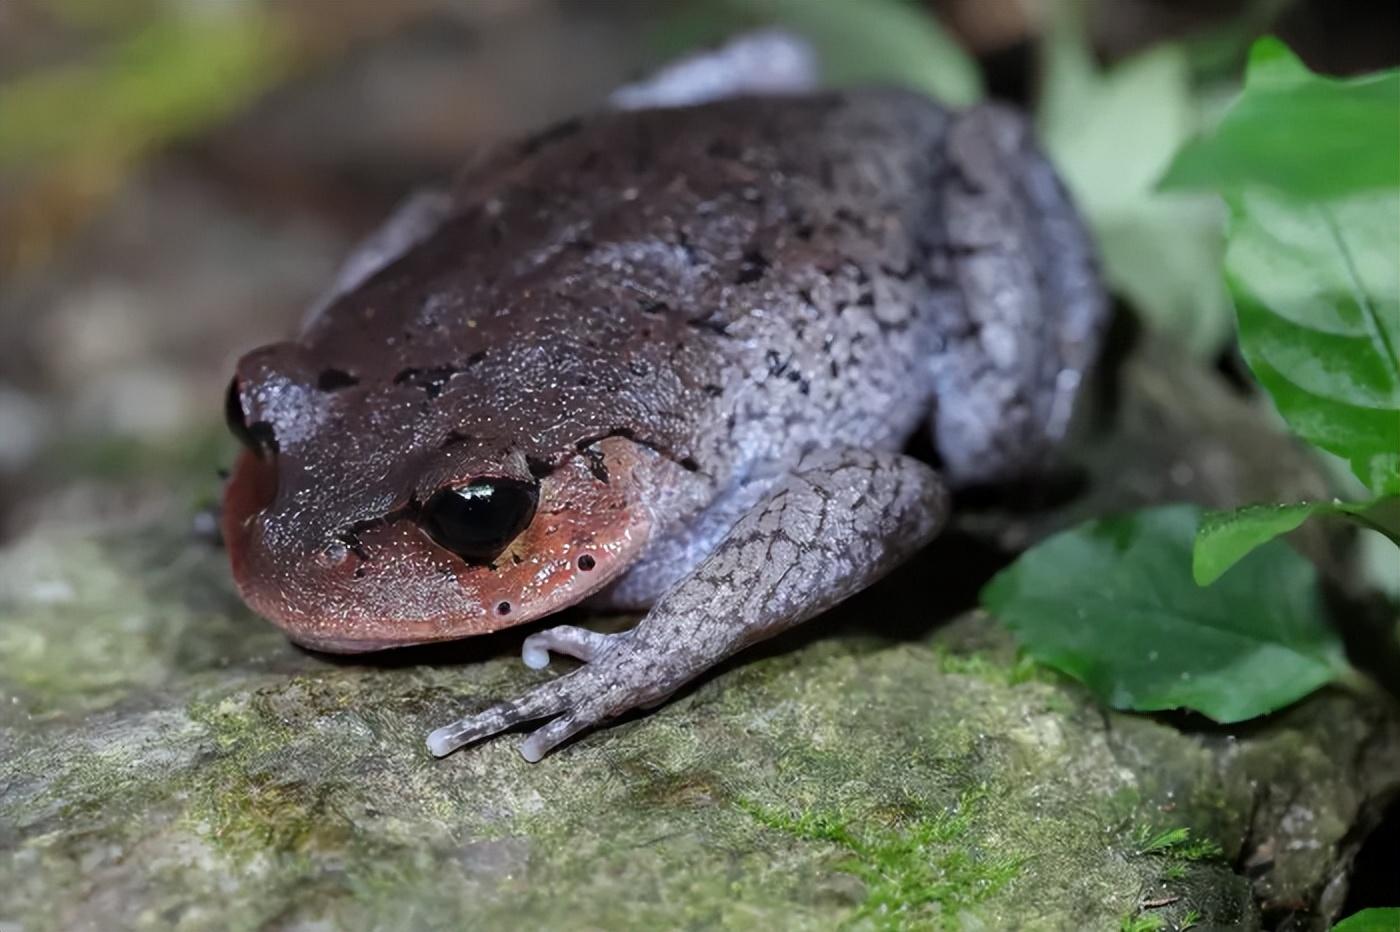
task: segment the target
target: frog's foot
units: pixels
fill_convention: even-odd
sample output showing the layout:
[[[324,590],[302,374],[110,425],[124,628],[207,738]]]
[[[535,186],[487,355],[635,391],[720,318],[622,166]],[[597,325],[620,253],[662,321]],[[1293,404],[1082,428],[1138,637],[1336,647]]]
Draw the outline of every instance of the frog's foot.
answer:
[[[547,666],[550,652],[564,653],[586,661],[588,665],[533,688],[518,699],[498,704],[431,732],[427,740],[430,751],[439,758],[459,748],[529,721],[550,718],[548,723],[528,736],[520,746],[521,755],[535,763],[553,748],[578,733],[630,709],[662,699],[680,684],[666,685],[671,679],[636,649],[629,632],[605,635],[567,625],[529,636],[521,651],[527,665],[537,669]]]

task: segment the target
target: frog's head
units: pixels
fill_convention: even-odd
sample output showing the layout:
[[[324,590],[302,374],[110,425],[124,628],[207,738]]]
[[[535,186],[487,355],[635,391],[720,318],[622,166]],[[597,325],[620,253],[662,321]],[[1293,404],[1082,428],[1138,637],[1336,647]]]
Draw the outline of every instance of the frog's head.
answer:
[[[533,403],[509,404],[466,373],[423,374],[424,380],[387,370],[382,379],[323,365],[303,345],[287,343],[257,349],[241,360],[227,397],[227,422],[244,445],[226,489],[221,523],[238,589],[250,606],[285,629],[295,641],[319,649],[345,653],[457,638],[528,621],[576,602],[611,581],[635,559],[651,528],[644,492],[656,456],[624,435],[564,442],[557,416]]]

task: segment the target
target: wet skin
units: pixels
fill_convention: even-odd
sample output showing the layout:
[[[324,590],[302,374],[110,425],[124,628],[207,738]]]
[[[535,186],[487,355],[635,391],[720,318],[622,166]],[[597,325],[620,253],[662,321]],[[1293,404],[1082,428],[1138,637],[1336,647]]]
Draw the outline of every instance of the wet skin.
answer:
[[[1091,247],[1070,204],[1019,115],[991,107],[952,112],[912,93],[875,90],[768,98],[742,97],[692,107],[599,114],[500,149],[465,171],[451,191],[414,198],[358,252],[296,339],[244,355],[229,393],[229,420],[246,443],[227,489],[222,522],[242,596],[302,645],[344,653],[454,639],[536,619],[576,603],[648,609],[634,630],[608,636],[561,626],[525,638],[525,662],[544,667],[552,650],[586,661],[581,667],[431,735],[437,755],[527,721],[545,722],[521,746],[532,761],[577,732],[661,699],[732,653],[811,617],[865,587],[928,542],[946,521],[948,488],[1034,474],[1061,437],[1106,316]],[[939,458],[937,468],[901,453],[914,432],[927,426]]]

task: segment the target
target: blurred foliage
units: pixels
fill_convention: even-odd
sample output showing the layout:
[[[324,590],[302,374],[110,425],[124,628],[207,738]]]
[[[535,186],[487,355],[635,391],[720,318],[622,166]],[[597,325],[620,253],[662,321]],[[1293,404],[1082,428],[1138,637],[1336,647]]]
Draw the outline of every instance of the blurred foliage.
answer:
[[[657,36],[657,48],[666,59],[743,30],[772,25],[785,27],[803,36],[817,49],[827,83],[837,86],[867,83],[891,83],[917,89],[957,106],[971,104],[982,98],[982,81],[976,63],[935,19],[907,0],[863,0],[858,5],[847,0],[704,0],[679,7],[679,12],[665,21]]]
[[[1353,79],[1335,79],[1311,73],[1278,39],[1262,39],[1251,53],[1244,91],[1218,126],[1176,155],[1164,184],[1173,188],[1229,190],[1245,186],[1269,187],[1295,198],[1322,199],[1378,189],[1400,187],[1400,71],[1394,70]]]
[[[97,202],[114,192],[141,158],[163,144],[214,125],[280,79],[287,65],[289,48],[279,23],[259,5],[248,3],[172,7],[147,15],[143,5],[115,4],[105,10],[101,5],[67,0],[54,8],[72,23],[101,26],[114,36],[101,51],[85,59],[25,75],[0,85],[0,169],[20,178],[26,194],[7,210],[0,208],[0,225],[15,232],[0,252],[0,270],[31,265],[45,258],[68,229]]]
[[[1204,103],[1193,87],[1188,57],[1182,45],[1163,44],[1103,70],[1096,64],[1088,44],[1082,4],[1061,0],[1055,7],[1043,44],[1043,80],[1037,115],[1043,142],[1096,234],[1108,281],[1151,325],[1174,336],[1201,357],[1217,355],[1230,340],[1230,306],[1217,270],[1223,253],[1222,214],[1214,199],[1198,195],[1158,192],[1154,187],[1175,151],[1198,129]]]
[[[278,78],[286,50],[272,21],[255,6],[237,5],[225,11],[166,15],[137,27],[96,58],[19,78],[0,89],[0,169],[20,168],[91,152],[105,159],[130,158],[153,145],[211,124]]]

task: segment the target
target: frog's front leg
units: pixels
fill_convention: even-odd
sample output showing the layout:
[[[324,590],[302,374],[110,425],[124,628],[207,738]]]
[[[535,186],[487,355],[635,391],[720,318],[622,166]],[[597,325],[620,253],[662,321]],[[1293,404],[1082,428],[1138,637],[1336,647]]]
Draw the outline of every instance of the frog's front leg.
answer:
[[[520,752],[532,762],[572,735],[636,708],[657,703],[729,655],[816,615],[871,583],[929,541],[943,525],[948,505],[944,484],[929,466],[901,454],[843,448],[809,452],[763,499],[745,513],[710,555],[668,592],[633,630],[609,636],[563,626],[529,637],[523,647],[527,664],[537,667],[550,650],[586,659],[583,667],[537,687],[515,701],[502,703],[431,733],[428,747],[438,756],[521,723],[548,718],[552,720],[526,738]]]

